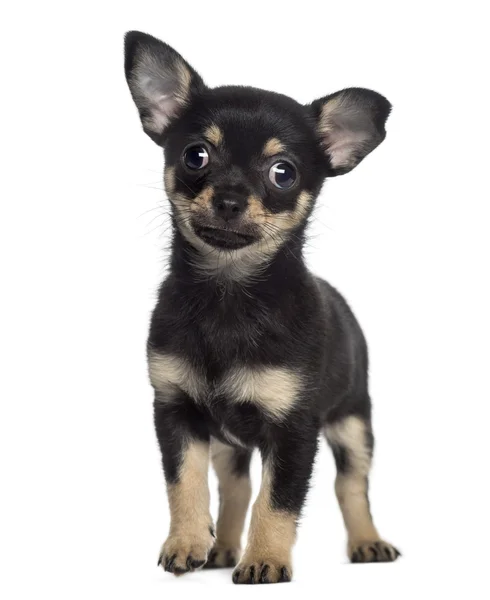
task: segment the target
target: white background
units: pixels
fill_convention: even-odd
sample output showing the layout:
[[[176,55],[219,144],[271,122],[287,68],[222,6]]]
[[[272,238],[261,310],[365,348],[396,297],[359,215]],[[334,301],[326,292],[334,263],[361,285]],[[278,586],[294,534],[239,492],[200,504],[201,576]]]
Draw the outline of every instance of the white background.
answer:
[[[302,587],[313,586],[324,598],[427,598],[451,592],[477,598],[488,594],[489,524],[488,464],[489,392],[489,176],[488,31],[482,2],[181,2],[16,2],[2,8],[1,127],[1,407],[0,585],[2,598],[160,598],[189,593],[212,597],[297,595]],[[304,103],[348,85],[370,87],[386,95],[394,105],[386,141],[353,172],[325,186],[312,226],[307,255],[312,269],[343,291],[364,328],[371,350],[371,385],[377,446],[371,489],[373,514],[381,533],[405,554],[396,564],[349,566],[345,554],[345,534],[333,491],[334,465],[323,445],[295,551],[295,582],[287,586],[231,587],[231,571],[201,572],[177,579],[157,568],[157,555],[169,524],[165,491],[152,422],[152,396],[146,373],[145,348],[148,320],[164,270],[169,221],[161,183],[162,152],[143,134],[123,76],[122,36],[127,29],[142,29],[170,43],[213,85],[239,83],[281,91]],[[258,488],[259,464],[254,462],[254,493]],[[214,505],[216,480],[210,475]]]

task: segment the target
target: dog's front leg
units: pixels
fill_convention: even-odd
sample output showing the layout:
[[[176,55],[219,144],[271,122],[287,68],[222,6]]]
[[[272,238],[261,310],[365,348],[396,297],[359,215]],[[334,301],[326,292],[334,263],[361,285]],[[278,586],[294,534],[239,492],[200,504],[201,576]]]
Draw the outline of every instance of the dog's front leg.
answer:
[[[161,550],[159,562],[165,570],[178,575],[197,569],[204,565],[214,541],[214,532],[209,507],[208,469],[209,463],[209,436],[193,413],[189,400],[183,397],[181,402],[175,397],[170,403],[159,397],[158,392],[155,397],[154,410],[155,425],[165,474],[171,518],[169,534]]]
[[[297,523],[306,495],[317,446],[316,430],[300,431],[295,435],[294,431],[285,428],[273,436],[274,444],[263,452],[263,467],[261,488],[253,507],[249,534],[246,549],[233,574],[233,583],[268,583],[289,582],[292,577],[292,548],[295,540]]]

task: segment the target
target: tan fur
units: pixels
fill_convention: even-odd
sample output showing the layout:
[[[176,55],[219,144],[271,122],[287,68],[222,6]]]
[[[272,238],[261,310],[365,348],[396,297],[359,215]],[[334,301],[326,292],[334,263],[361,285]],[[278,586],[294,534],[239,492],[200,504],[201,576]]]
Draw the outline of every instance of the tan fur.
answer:
[[[348,534],[348,550],[350,555],[354,548],[364,543],[370,543],[381,540],[372,520],[369,507],[367,492],[367,477],[370,471],[371,461],[370,453],[366,443],[366,426],[363,420],[354,416],[349,416],[339,423],[326,428],[326,437],[333,444],[337,444],[348,450],[349,471],[345,474],[338,473],[335,484],[335,490]]]
[[[212,196],[214,192],[212,186],[208,186],[202,190],[201,194],[193,199],[187,198],[184,194],[172,192],[167,195],[175,208],[178,216],[178,221],[177,225],[182,234],[190,244],[202,252],[203,256],[201,265],[204,272],[207,264],[212,265],[214,256],[219,257],[219,252],[212,246],[207,244],[201,239],[197,235],[192,227],[191,218],[192,213],[200,212],[210,212]]]
[[[191,219],[191,213],[207,210],[199,205],[199,201],[196,197],[193,202],[182,194],[175,193],[169,196],[171,203],[175,206],[178,217],[179,217],[177,225],[182,234],[186,240],[203,254],[196,266],[198,270],[202,268],[203,274],[216,269],[213,268],[215,263],[219,265],[219,259],[221,254],[217,249],[203,241],[195,232],[192,226]],[[203,204],[206,205],[206,197],[203,198]]]
[[[209,444],[204,442],[192,441],[186,448],[179,472],[179,479],[177,483],[168,485],[168,496],[171,518],[170,535],[177,533],[185,537],[193,532],[196,528],[202,530],[208,530],[212,522],[209,511],[208,467],[209,463]]]
[[[211,124],[204,132],[204,138],[216,147],[217,147],[222,143],[223,139],[223,134],[220,128],[215,124]]]
[[[301,388],[301,380],[299,374],[280,368],[265,368],[251,369],[244,367],[237,367],[223,376],[222,380],[212,387],[208,383],[202,373],[191,365],[183,358],[168,354],[162,354],[152,351],[148,357],[148,364],[150,380],[155,390],[159,392],[159,400],[164,401],[172,401],[181,389],[197,402],[205,395],[225,395],[232,401],[240,403],[245,402],[255,403],[272,416],[278,418],[284,417],[293,405]]]
[[[274,213],[265,208],[260,198],[253,195],[248,198],[248,203],[247,216],[254,222],[260,225],[264,224],[264,230],[269,240],[276,240],[279,247],[284,240],[281,236],[300,224],[307,216],[312,200],[312,195],[308,192],[303,190],[298,197],[295,209],[292,211],[283,211],[278,213]]]
[[[261,240],[249,246],[228,252],[215,248],[201,240],[190,228],[181,229],[182,233],[187,240],[203,253],[195,262],[196,273],[206,280],[211,275],[219,277],[220,282],[226,285],[227,281],[236,281],[245,284],[249,281],[253,281],[261,275],[262,270],[266,268],[268,261],[277,250],[279,245],[273,245],[267,240]]]
[[[233,462],[234,448],[213,439],[211,445],[212,462],[219,481],[219,494],[220,502],[216,533],[217,537],[213,553],[213,566],[226,566],[229,560],[237,560],[239,556],[241,547],[241,538],[252,491],[249,476],[237,475],[233,472]]]
[[[335,489],[344,520],[348,535],[349,550],[361,543],[366,541],[369,542],[380,540],[380,537],[374,525],[370,514],[367,496],[366,480],[356,476],[348,475],[346,476],[340,475],[336,477]]]
[[[269,222],[286,232],[289,231],[300,224],[306,217],[312,200],[311,194],[306,191],[302,191],[298,197],[296,206],[294,210],[271,215]]]
[[[176,208],[179,214],[179,224],[185,223],[185,229],[192,230],[190,223],[190,212],[203,212],[211,214],[212,210],[212,199],[214,194],[214,190],[213,186],[207,186],[202,190],[200,194],[192,199],[188,198],[183,194],[175,192],[175,167],[169,167],[165,172],[164,178],[166,191],[169,198]]]
[[[189,99],[189,93],[191,82],[191,74],[189,70],[184,63],[180,60],[177,61],[176,67],[178,74],[179,87],[176,95],[176,99],[177,103],[183,106],[186,105]]]
[[[365,422],[361,419],[355,416],[349,416],[340,422],[326,428],[326,433],[327,439],[331,442],[345,447],[349,452],[349,460],[353,470],[360,476],[365,477],[368,475],[371,464],[371,455],[366,443],[366,436],[367,434]]]
[[[306,216],[310,208],[313,197],[309,192],[303,190],[299,195],[297,200],[297,204],[295,209],[292,214],[294,224],[296,225],[300,223]]]
[[[252,402],[276,418],[284,417],[292,407],[298,396],[301,386],[301,381],[299,375],[289,370],[281,368],[262,368],[252,369],[244,367],[238,367],[227,374],[219,386],[219,392],[227,397],[232,401],[240,403],[245,402]]]
[[[166,193],[169,195],[175,191],[175,167],[166,167],[164,171],[164,181]]]
[[[194,212],[199,211],[204,211],[210,213],[212,212],[212,201],[214,193],[214,189],[213,186],[206,186],[201,192],[198,196],[196,196],[193,202],[190,206],[190,210]]]
[[[320,134],[324,135],[329,133],[333,127],[332,117],[339,109],[341,105],[343,96],[339,95],[335,98],[330,100],[323,105],[321,109],[321,113],[319,121],[318,128]]]
[[[266,215],[270,214],[265,208],[261,200],[258,196],[252,195],[248,197],[248,202],[247,215],[253,222],[260,223],[265,222]]]
[[[154,389],[160,393],[158,399],[162,401],[172,401],[181,389],[193,398],[198,399],[203,392],[203,386],[204,380],[201,374],[188,363],[185,359],[169,354],[162,354],[151,351],[148,357],[148,364],[150,380]]]
[[[209,443],[191,441],[186,448],[180,468],[178,482],[167,486],[168,497],[171,519],[169,535],[161,550],[162,563],[169,557],[176,555],[175,563],[176,567],[184,569],[189,555],[195,560],[202,561],[206,560],[209,551],[213,545],[214,539],[210,531],[212,521],[209,510],[210,498],[208,484]]]
[[[273,156],[282,152],[286,149],[280,140],[276,138],[270,138],[266,143],[264,147],[262,152],[264,156],[269,157]]]
[[[268,577],[271,582],[277,582],[281,575],[281,568],[286,567],[290,578],[292,574],[292,549],[296,536],[296,516],[286,512],[273,509],[271,505],[271,473],[269,465],[264,463],[261,488],[253,507],[249,534],[246,549],[236,569],[240,572],[239,581],[245,580],[252,565],[255,570],[255,577],[258,577],[263,563],[270,566]]]

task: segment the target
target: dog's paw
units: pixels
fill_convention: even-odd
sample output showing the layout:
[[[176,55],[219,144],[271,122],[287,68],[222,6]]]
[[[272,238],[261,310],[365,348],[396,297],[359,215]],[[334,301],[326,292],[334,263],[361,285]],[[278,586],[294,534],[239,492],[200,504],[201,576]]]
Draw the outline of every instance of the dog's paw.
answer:
[[[253,584],[276,583],[287,582],[291,581],[292,575],[292,568],[290,563],[285,561],[267,560],[251,560],[244,557],[237,566],[233,573],[232,579],[234,584]]]
[[[211,551],[204,568],[208,569],[225,568],[231,568],[237,565],[240,554],[240,548],[229,548],[216,545]]]
[[[207,560],[209,552],[213,544],[214,540],[211,535],[199,536],[169,536],[163,545],[159,556],[158,565],[162,566],[164,570],[172,573],[176,575],[181,575],[203,567]]]
[[[349,545],[349,556],[352,563],[392,562],[396,560],[401,554],[395,547],[384,541],[381,540],[372,542],[353,543]]]

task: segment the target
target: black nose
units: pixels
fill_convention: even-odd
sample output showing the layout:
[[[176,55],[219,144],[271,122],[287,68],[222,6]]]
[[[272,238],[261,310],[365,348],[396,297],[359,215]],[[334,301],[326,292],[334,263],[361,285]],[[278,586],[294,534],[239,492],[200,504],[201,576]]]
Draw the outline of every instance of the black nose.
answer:
[[[238,217],[239,217],[243,209],[242,203],[237,199],[228,198],[222,199],[217,198],[215,202],[215,212],[217,216],[222,218],[226,221],[229,221]]]

